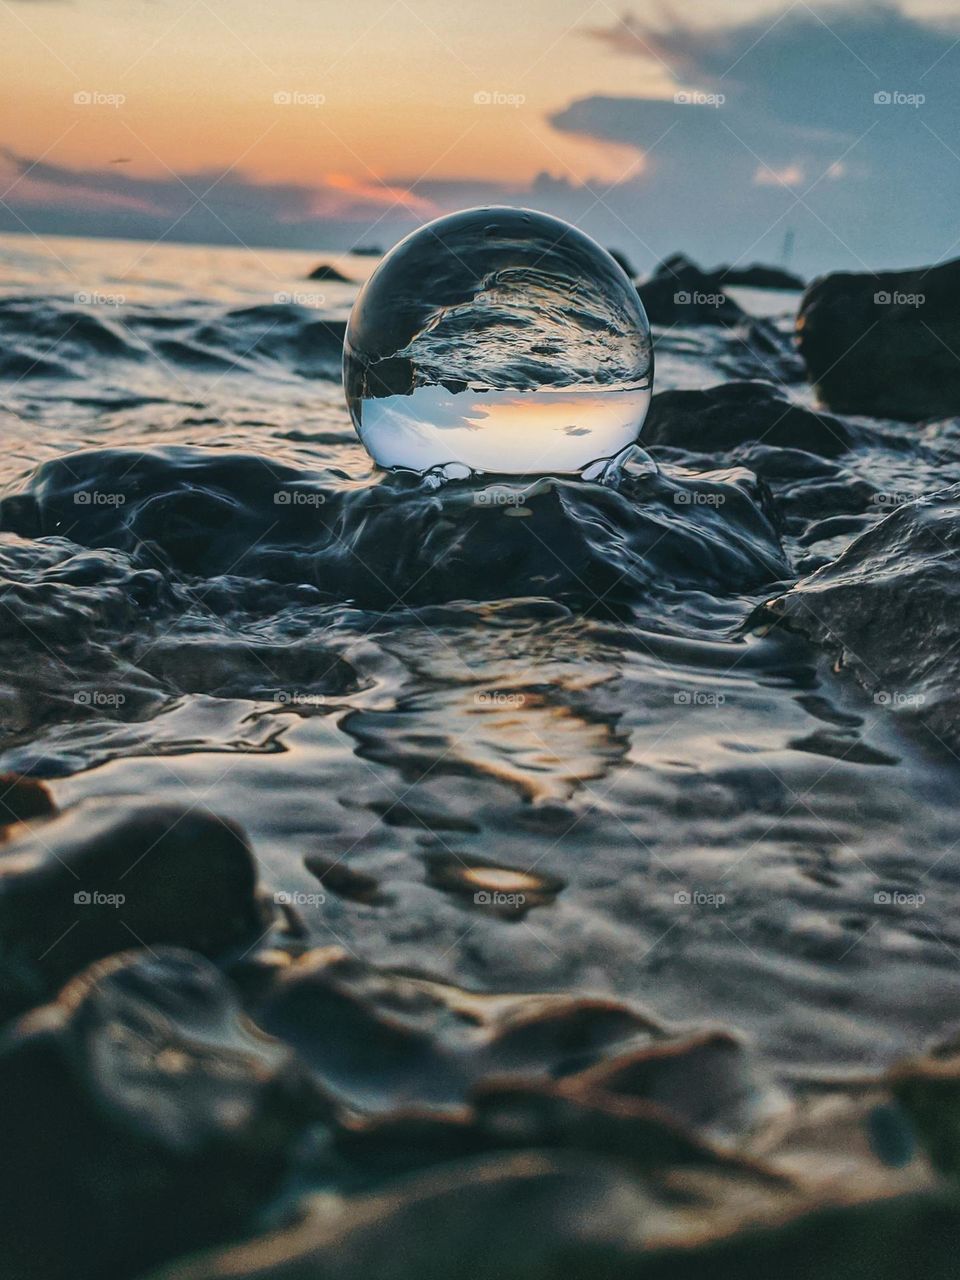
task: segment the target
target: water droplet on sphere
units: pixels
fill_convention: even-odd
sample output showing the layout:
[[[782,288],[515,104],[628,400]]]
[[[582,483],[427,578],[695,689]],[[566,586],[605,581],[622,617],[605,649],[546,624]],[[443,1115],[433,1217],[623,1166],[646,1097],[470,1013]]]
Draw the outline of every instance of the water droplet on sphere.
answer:
[[[425,472],[438,468],[525,475],[579,473],[621,453],[637,440],[650,401],[653,361],[649,326],[635,287],[610,255],[582,232],[555,217],[511,208],[481,208],[446,216],[411,233],[386,256],[361,290],[350,316],[344,347],[344,385],[348,406],[361,441],[379,466]]]

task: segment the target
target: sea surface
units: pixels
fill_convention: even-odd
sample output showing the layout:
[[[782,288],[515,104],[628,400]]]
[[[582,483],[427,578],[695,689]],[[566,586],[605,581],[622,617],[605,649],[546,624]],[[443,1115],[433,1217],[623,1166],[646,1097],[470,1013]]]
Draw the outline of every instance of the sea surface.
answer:
[[[960,451],[926,429],[883,423],[862,444],[830,462],[765,445],[741,455],[654,449],[606,487],[563,477],[505,488],[482,479],[438,486],[376,470],[353,431],[339,383],[344,324],[373,258],[22,236],[0,237],[0,635],[0,768],[45,778],[59,808],[129,796],[207,808],[246,829],[265,885],[313,946],[338,945],[361,961],[477,993],[617,996],[672,1025],[717,1025],[743,1032],[775,1077],[885,1065],[942,1029],[960,1004],[960,826],[957,760],[918,737],[897,711],[898,690],[878,700],[799,635],[755,624],[758,609],[907,500],[960,480]],[[655,390],[707,388],[742,377],[772,382],[794,403],[813,404],[788,349],[798,295],[740,291],[740,304],[780,334],[781,346],[721,327],[657,330]],[[345,283],[306,279],[322,260],[350,279]],[[304,860],[328,865],[324,886]]]

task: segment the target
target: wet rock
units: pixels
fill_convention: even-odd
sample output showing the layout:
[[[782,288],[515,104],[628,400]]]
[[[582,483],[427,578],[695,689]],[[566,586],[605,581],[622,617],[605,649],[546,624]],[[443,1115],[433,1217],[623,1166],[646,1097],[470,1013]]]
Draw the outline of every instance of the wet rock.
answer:
[[[314,854],[305,857],[304,864],[326,889],[340,897],[366,905],[379,905],[388,900],[387,896],[382,892],[378,881],[374,876],[350,867],[343,861]]]
[[[797,275],[783,268],[754,263],[744,267],[734,266],[723,266],[716,268],[713,273],[723,285],[793,291],[805,289],[805,281]]]
[[[113,553],[90,552],[91,558],[131,567],[128,559],[150,548],[153,566],[168,565],[176,572],[157,576],[178,586],[179,575],[231,575],[230,592],[204,587],[204,600],[229,602],[245,584],[253,607],[264,583],[313,584],[325,598],[379,610],[466,599],[499,600],[535,593],[614,616],[652,589],[660,601],[664,583],[737,593],[775,581],[782,575],[769,569],[783,553],[746,480],[669,480],[657,474],[624,473],[618,488],[575,480],[545,478],[508,486],[510,501],[488,500],[483,485],[468,483],[429,488],[418,477],[394,475],[347,487],[322,471],[300,471],[258,455],[172,446],[154,450],[88,450],[42,464],[27,483],[35,518],[42,533],[54,532],[70,519],[73,541],[117,548]],[[676,520],[678,488],[722,490],[724,499],[690,502],[685,521]],[[123,504],[76,504],[76,492],[96,488],[124,493]],[[0,524],[23,517],[23,502],[10,508],[0,501]],[[90,586],[88,593],[105,612],[103,591]],[[33,588],[33,612],[43,619],[43,601]],[[185,591],[181,611],[191,603]]]
[[[56,806],[48,789],[40,780],[11,773],[1,773],[0,778],[0,832],[4,837],[10,834],[9,828],[36,818],[46,818],[56,812]]]
[[[817,641],[873,694],[877,706],[914,718],[953,751],[960,745],[960,655],[956,647],[960,600],[960,485],[903,506],[855,540],[835,561],[821,568],[766,606],[765,615],[782,621]]]
[[[649,278],[637,286],[644,308],[651,323],[657,325],[736,325],[745,321],[747,315],[738,304],[724,293],[721,283],[716,276],[703,270],[682,254],[676,254],[664,261]]]
[[[178,944],[212,955],[258,935],[264,929],[262,911],[255,897],[256,875],[253,856],[242,832],[232,824],[202,810],[177,806],[87,802],[44,824],[42,831],[8,842],[0,855],[0,1012],[6,1017],[50,996],[68,978],[91,962],[132,945]]]
[[[327,263],[321,263],[310,272],[306,279],[313,281],[321,281],[343,283],[351,283],[350,279],[332,265]]]
[[[608,248],[607,251],[610,255],[624,271],[626,275],[632,279],[636,277],[637,273],[634,267],[625,254],[615,248]]]
[[[824,404],[838,412],[914,421],[960,414],[960,365],[954,353],[960,348],[960,312],[956,303],[960,287],[959,259],[938,266],[874,274],[837,273],[818,278],[804,294],[797,322],[798,344],[811,380]]]
[[[727,1131],[742,1131],[755,1122],[770,1102],[742,1040],[725,1031],[710,1031],[685,1039],[661,1041],[633,1052],[605,1060],[567,1081],[567,1087],[581,1093],[597,1091],[643,1099],[663,1108],[680,1121],[700,1131],[711,1128]]]
[[[183,950],[162,948],[155,952],[128,952],[100,962],[69,984],[54,1003],[36,1010],[8,1028],[0,1043],[0,1142],[12,1158],[5,1161],[0,1216],[4,1276],[10,1280],[80,1280],[134,1275],[161,1260],[245,1232],[289,1165],[292,1147],[304,1126],[326,1114],[325,1104],[299,1070],[289,1050],[268,1038],[246,1021],[228,984],[211,964]]]
[[[637,1180],[593,1161],[531,1154],[511,1157],[493,1156],[451,1167],[448,1172],[404,1180],[376,1194],[352,1199],[342,1212],[318,1198],[301,1224],[268,1238],[164,1270],[151,1280],[209,1280],[229,1274],[239,1280],[366,1280],[373,1275],[399,1280],[448,1280],[468,1273],[473,1280],[546,1280],[562,1276],[571,1280],[615,1280],[642,1238],[648,1197]]]
[[[850,426],[829,415],[814,413],[785,399],[768,382],[725,383],[707,390],[667,391],[653,396],[643,431],[643,441],[646,446],[666,446],[704,453],[724,452],[751,441],[781,448],[799,449],[830,458],[845,452],[855,443],[856,435]]]
[[[561,996],[479,996],[426,979],[373,967],[334,947],[315,950],[295,959],[277,952],[251,962],[235,977],[247,993],[247,1005],[259,1026],[295,1047],[326,1090],[359,1111],[372,1114],[415,1102],[421,1106],[462,1104],[472,1084],[491,1074],[557,1076],[588,1067],[606,1053],[648,1042],[659,1028],[648,1017],[620,1002]]]

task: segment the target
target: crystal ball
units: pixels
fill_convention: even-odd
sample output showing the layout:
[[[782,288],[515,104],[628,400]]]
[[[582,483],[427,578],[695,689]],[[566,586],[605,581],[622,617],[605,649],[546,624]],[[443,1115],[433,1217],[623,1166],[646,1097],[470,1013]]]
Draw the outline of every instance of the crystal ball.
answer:
[[[360,440],[379,466],[425,473],[438,468],[510,475],[577,474],[621,453],[638,438],[651,396],[653,361],[649,324],[635,286],[611,255],[577,228],[544,213],[508,207],[486,207],[447,215],[412,232],[386,255],[361,289],[347,325],[342,373],[347,404]]]

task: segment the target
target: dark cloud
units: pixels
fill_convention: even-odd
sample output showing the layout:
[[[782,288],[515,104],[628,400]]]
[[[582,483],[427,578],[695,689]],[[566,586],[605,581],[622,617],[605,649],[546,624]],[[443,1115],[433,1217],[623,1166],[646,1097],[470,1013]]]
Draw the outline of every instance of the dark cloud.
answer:
[[[182,178],[138,176],[130,167],[106,160],[102,168],[78,170],[31,158],[0,147],[13,186],[6,198],[10,213],[0,203],[0,231],[19,231],[26,225],[35,232],[98,235],[203,243],[312,248],[345,248],[365,241],[388,245],[427,218],[472,205],[496,203],[531,205],[591,225],[596,235],[624,245],[627,232],[614,215],[596,204],[597,185],[584,186],[542,174],[531,185],[511,185],[483,179],[417,181],[404,177],[355,184],[345,178],[320,186],[258,183],[240,173],[194,172]]]

